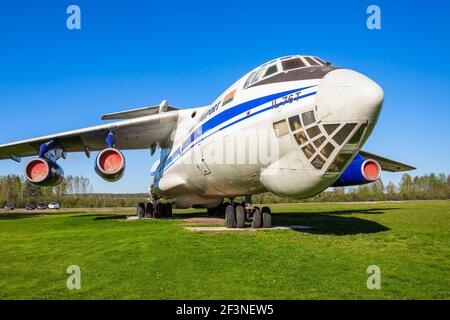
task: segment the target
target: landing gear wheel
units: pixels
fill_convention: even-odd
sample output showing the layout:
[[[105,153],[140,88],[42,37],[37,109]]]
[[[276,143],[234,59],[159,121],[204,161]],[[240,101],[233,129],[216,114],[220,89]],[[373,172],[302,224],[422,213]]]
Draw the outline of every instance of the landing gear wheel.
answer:
[[[272,226],[272,216],[271,211],[269,207],[263,207],[261,213],[262,211],[263,228],[271,228]]]
[[[143,203],[139,203],[137,207],[137,215],[139,219],[141,219],[145,217],[145,204]]]
[[[147,203],[146,207],[145,208],[145,213],[147,214],[145,214],[147,218],[150,218],[154,216],[154,207],[152,203]]]
[[[234,207],[235,206],[230,205],[226,207],[226,227],[229,228],[235,228],[236,224],[235,223],[236,217],[236,213]]]
[[[257,207],[256,206],[253,214],[252,227],[253,228],[261,228],[262,224],[262,217],[260,209]]]
[[[216,208],[207,208],[207,213],[208,217],[212,217],[216,215]]]
[[[173,216],[173,212],[172,205],[170,203],[166,203],[165,206],[164,214],[165,212],[165,217],[170,218],[174,217]]]
[[[164,216],[164,205],[163,203],[159,203],[156,205],[155,218],[160,218]]]
[[[236,211],[236,227],[239,228],[243,228],[245,227],[246,215],[244,207],[240,205],[239,204],[236,208],[235,213]]]

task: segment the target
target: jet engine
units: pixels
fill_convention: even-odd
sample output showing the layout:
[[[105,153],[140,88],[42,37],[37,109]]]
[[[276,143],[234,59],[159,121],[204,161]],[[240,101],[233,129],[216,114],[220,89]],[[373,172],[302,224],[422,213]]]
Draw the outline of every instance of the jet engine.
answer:
[[[358,185],[367,184],[375,181],[379,179],[381,174],[381,168],[378,162],[371,159],[367,159],[363,157],[358,153],[357,155],[344,171],[338,179],[331,187],[337,187]]]
[[[25,166],[24,173],[27,180],[33,184],[39,186],[43,187],[50,186],[57,186],[63,181],[64,175],[63,169],[55,162],[44,158],[34,158],[28,162]]]
[[[106,148],[99,153],[96,160],[95,165],[95,170],[97,174],[105,180],[109,182],[113,182],[117,181],[122,178],[125,171],[125,159],[122,153],[118,150],[114,148]]]

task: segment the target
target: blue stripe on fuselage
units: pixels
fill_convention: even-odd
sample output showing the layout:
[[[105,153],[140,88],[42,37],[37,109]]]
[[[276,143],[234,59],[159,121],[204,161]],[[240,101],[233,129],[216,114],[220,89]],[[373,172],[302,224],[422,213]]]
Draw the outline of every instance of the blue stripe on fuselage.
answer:
[[[315,87],[317,85],[310,86],[301,88],[282,92],[251,100],[225,110],[218,114],[201,125],[196,129],[192,133],[171,156],[169,156],[165,162],[165,166],[164,171],[168,169],[181,155],[181,148],[184,152],[188,151],[201,141],[220,131],[225,129],[237,123],[274,108],[273,106],[268,107],[255,112],[228,124],[221,128],[217,131],[205,136],[207,132],[212,130],[227,121],[239,115],[264,104],[287,95]],[[316,92],[312,92],[295,98],[297,100],[316,94]],[[274,107],[278,107],[282,104],[278,104]],[[198,138],[202,138],[196,142],[195,142]]]

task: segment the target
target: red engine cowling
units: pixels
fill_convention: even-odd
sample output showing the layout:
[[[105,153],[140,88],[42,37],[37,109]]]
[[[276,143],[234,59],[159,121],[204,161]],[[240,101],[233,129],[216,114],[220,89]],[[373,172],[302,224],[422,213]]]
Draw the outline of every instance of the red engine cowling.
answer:
[[[26,179],[35,185],[40,186],[57,186],[63,181],[64,177],[64,173],[62,168],[56,163],[47,159],[41,158],[34,158],[25,165],[24,172]]]
[[[122,178],[125,171],[125,165],[126,167],[125,159],[122,153],[118,150],[114,148],[108,148],[103,150],[98,154],[95,165],[95,170],[97,174],[105,180],[109,182],[113,182],[117,181]]]

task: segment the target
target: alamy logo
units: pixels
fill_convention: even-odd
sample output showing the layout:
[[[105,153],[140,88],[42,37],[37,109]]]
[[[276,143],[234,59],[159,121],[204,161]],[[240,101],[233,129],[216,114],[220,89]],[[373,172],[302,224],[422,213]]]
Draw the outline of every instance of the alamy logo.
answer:
[[[367,9],[366,13],[370,15],[367,19],[366,24],[368,29],[371,30],[380,30],[381,28],[381,10],[379,6],[375,5],[370,5]]]
[[[81,11],[79,6],[75,5],[71,5],[67,7],[66,13],[69,14],[66,21],[66,25],[69,30],[80,30],[81,28]]]
[[[72,265],[67,268],[66,272],[70,275],[67,280],[66,284],[68,289],[70,290],[74,290],[75,289],[80,290],[81,288],[81,270],[79,266],[75,265]]]
[[[372,265],[367,268],[367,273],[371,275],[367,278],[367,288],[371,290],[376,289],[381,289],[381,271],[380,267],[375,265]]]

